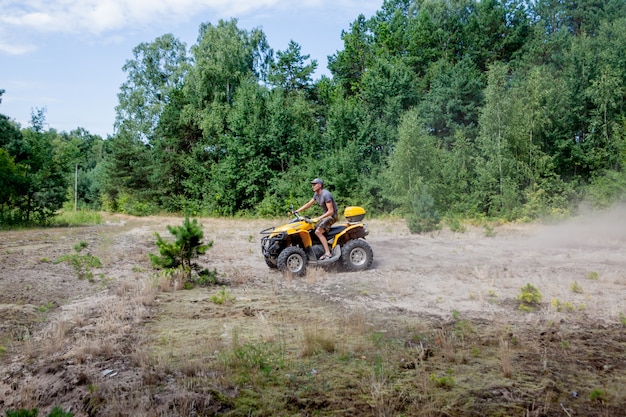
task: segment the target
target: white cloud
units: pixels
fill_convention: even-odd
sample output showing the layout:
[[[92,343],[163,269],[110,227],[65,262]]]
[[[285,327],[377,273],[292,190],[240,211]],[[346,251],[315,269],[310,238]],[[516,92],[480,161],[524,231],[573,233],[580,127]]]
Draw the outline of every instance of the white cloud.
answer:
[[[18,30],[34,33],[47,32],[103,34],[133,26],[155,23],[163,19],[183,21],[201,13],[211,13],[220,18],[235,16],[257,10],[276,6],[280,0],[54,0],[50,1],[30,0],[9,0],[4,2],[0,16],[0,23]]]
[[[184,22],[200,14],[207,14],[213,19],[233,17],[256,10],[273,7],[280,0],[0,0],[0,53],[15,55],[25,54],[36,49],[33,45],[38,44],[51,34],[84,35],[109,38],[118,35],[121,31],[149,26],[156,26],[165,21],[169,24]]]
[[[28,44],[20,44],[12,42],[7,42],[0,36],[0,53],[4,53],[10,55],[21,55],[26,54],[33,51],[37,49],[35,46]]]
[[[257,15],[285,11],[292,13],[322,12],[326,11],[330,14],[335,14],[339,11],[356,16],[359,10],[373,4],[382,4],[382,0],[303,0],[299,1],[287,0],[0,0],[0,51],[9,54],[20,54],[32,51],[34,44],[40,43],[43,37],[55,34],[84,35],[107,38],[118,35],[123,31],[139,29],[146,27],[185,22],[202,15],[207,15],[206,21],[215,21],[221,18],[239,18],[253,14]]]

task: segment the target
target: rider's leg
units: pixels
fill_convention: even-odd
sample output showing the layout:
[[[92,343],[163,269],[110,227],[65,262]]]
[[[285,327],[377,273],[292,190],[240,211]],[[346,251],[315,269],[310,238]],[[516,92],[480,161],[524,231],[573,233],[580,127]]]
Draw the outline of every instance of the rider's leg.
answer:
[[[323,229],[318,227],[315,231],[315,233],[318,238],[321,242],[324,248],[325,254],[325,255],[330,256],[332,256],[331,255],[326,237]]]

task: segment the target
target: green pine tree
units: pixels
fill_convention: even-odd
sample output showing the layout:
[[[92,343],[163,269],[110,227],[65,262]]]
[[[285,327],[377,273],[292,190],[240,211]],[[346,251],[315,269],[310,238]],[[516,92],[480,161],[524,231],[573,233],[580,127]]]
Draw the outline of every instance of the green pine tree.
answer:
[[[206,243],[201,242],[204,237],[202,229],[202,225],[198,223],[197,219],[190,220],[187,216],[181,226],[167,226],[168,231],[177,239],[172,242],[164,240],[158,233],[154,233],[157,239],[156,244],[159,250],[160,255],[150,254],[150,259],[154,268],[182,268],[186,273],[190,273],[192,265],[191,260],[205,253],[213,244],[213,240]]]

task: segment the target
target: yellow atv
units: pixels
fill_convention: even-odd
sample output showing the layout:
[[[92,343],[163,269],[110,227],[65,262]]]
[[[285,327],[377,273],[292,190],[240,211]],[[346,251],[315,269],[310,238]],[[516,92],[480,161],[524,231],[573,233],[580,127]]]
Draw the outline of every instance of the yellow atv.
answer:
[[[366,224],[362,222],[366,212],[362,207],[350,206],[343,211],[346,222],[334,224],[326,235],[332,255],[330,259],[318,260],[320,256],[324,254],[323,246],[313,231],[318,219],[313,219],[293,211],[291,206],[291,212],[295,217],[287,224],[262,230],[261,248],[267,265],[295,276],[301,276],[305,274],[307,264],[325,266],[333,264],[340,260],[344,268],[349,271],[360,271],[369,268],[373,261],[373,251],[370,245],[363,239],[369,234]]]

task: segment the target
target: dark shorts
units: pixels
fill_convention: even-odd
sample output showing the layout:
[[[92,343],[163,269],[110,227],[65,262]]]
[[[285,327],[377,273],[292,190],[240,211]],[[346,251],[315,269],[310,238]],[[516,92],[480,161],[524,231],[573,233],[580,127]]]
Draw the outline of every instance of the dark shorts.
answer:
[[[337,221],[337,216],[331,216],[333,217],[328,217],[324,218],[317,223],[316,229],[320,229],[324,230],[324,233],[327,233],[330,229],[333,224]]]

